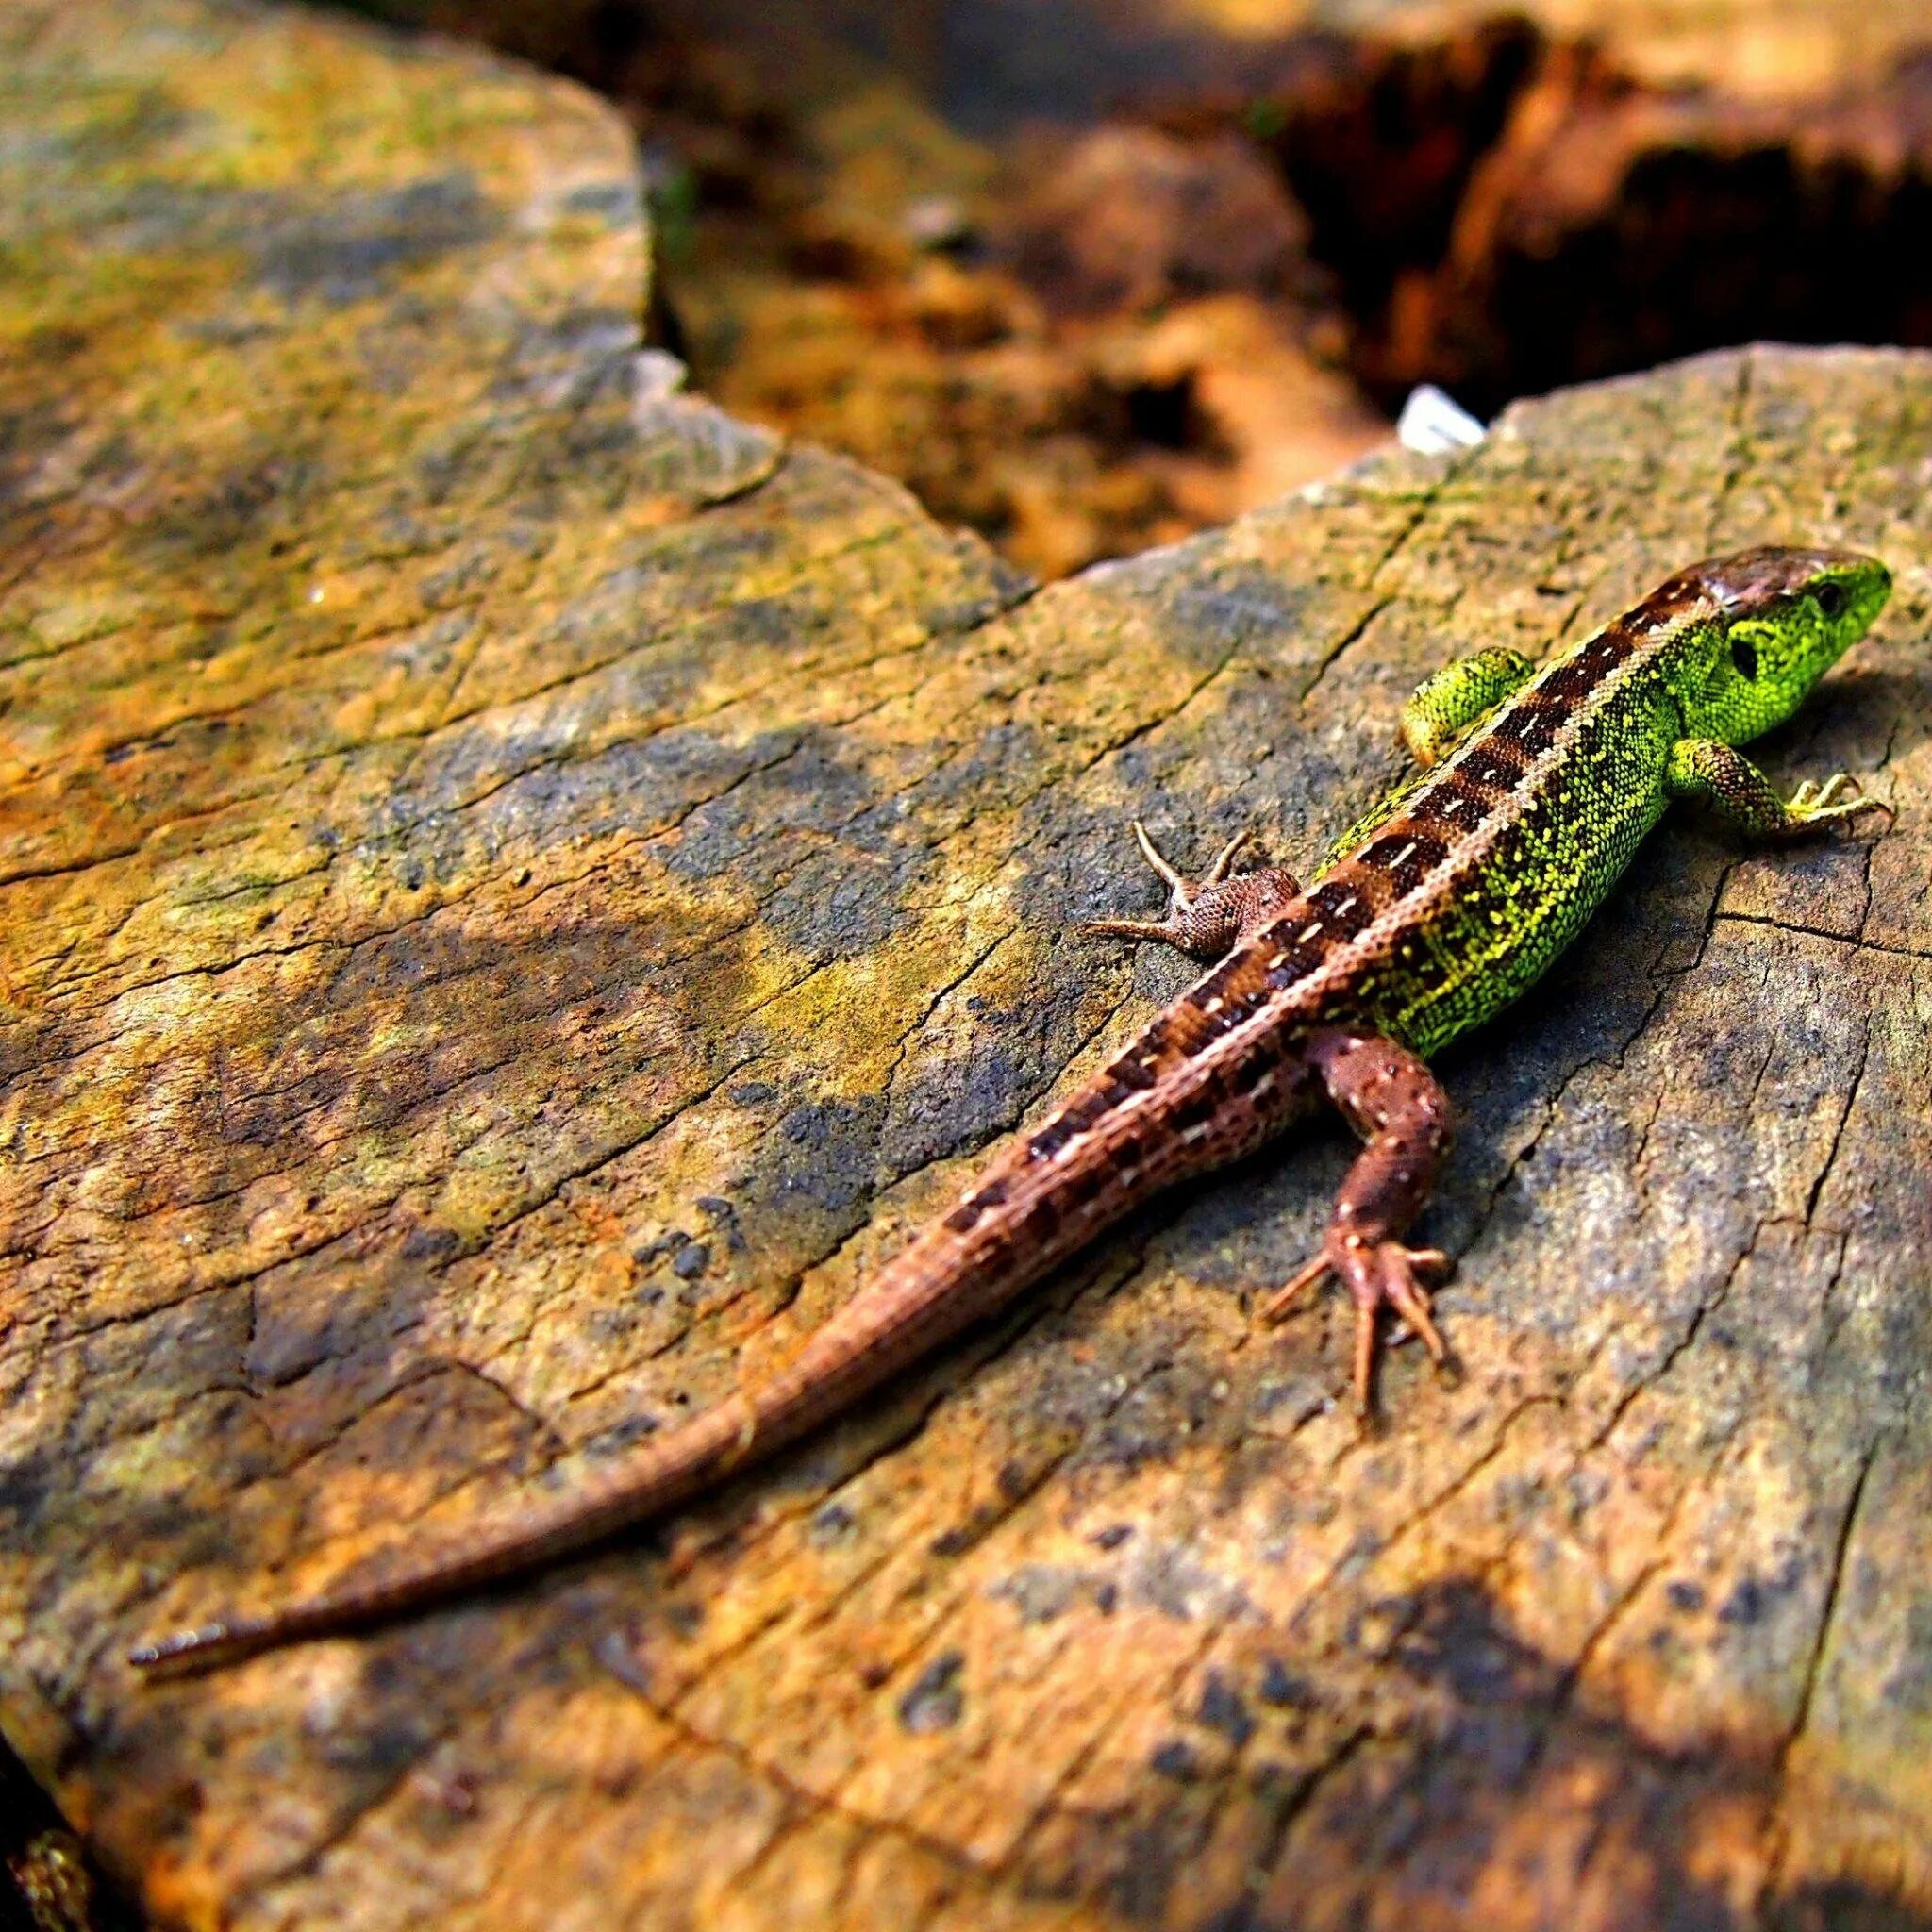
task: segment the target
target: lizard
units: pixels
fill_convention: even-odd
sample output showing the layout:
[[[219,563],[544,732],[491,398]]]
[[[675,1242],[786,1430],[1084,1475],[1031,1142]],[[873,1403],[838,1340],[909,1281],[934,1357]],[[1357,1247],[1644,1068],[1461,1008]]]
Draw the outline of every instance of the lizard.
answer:
[[[136,1667],[205,1666],[309,1638],[337,1635],[524,1572],[655,1517],[834,1416],[912,1360],[1005,1303],[1159,1190],[1248,1154],[1325,1096],[1362,1140],[1315,1254],[1258,1311],[1272,1323],[1325,1276],[1336,1276],[1355,1306],[1353,1385],[1357,1409],[1370,1417],[1379,1321],[1386,1308],[1420,1339],[1440,1369],[1455,1367],[1431,1308],[1448,1257],[1407,1242],[1451,1144],[1451,1103],[1425,1062],[1447,1043],[1507,1008],[1577,935],[1674,799],[1696,800],[1758,839],[1785,840],[1883,806],[1840,774],[1785,796],[1737,747],[1784,721],[1878,614],[1891,585],[1883,563],[1847,549],[1760,546],[1695,564],[1540,668],[1512,647],[1486,647],[1426,678],[1405,708],[1400,732],[1418,770],[1347,832],[1308,887],[1277,865],[1234,873],[1238,836],[1197,881],[1182,876],[1135,824],[1141,849],[1170,891],[1162,919],[1095,921],[1089,934],[1174,946],[1210,967],[1045,1120],[997,1153],[962,1195],[768,1376],[597,1469],[580,1488],[443,1551],[258,1616],[230,1615],[133,1649]]]

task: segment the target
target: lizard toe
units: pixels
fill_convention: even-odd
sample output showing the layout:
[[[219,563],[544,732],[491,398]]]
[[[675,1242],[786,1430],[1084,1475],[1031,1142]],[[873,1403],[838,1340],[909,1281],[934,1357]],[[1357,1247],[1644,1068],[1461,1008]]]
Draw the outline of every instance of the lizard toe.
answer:
[[[1393,1240],[1371,1241],[1357,1234],[1329,1234],[1319,1252],[1257,1311],[1264,1322],[1278,1322],[1303,1295],[1332,1273],[1344,1287],[1357,1309],[1352,1383],[1357,1410],[1365,1419],[1374,1414],[1374,1382],[1381,1310],[1388,1307],[1425,1347],[1440,1376],[1452,1387],[1460,1381],[1461,1367],[1434,1321],[1430,1283],[1440,1284],[1453,1269],[1451,1258],[1439,1249],[1414,1249]]]

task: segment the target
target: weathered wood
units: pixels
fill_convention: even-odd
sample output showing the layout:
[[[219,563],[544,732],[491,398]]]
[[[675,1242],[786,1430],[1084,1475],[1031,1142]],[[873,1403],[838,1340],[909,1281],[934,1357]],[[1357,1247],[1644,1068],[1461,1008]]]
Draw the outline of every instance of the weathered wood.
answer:
[[[206,1926],[1485,1927],[1932,1924],[1932,1531],[1926,671],[1932,358],[1878,352],[1729,354],[1529,406],[1456,461],[1387,460],[1214,536],[1033,594],[884,480],[676,399],[634,354],[643,260],[631,158],[611,118],[567,87],[308,15],[174,0],[7,1],[0,12],[0,629],[5,663],[5,1274],[0,1275],[0,1723],[94,1847],[163,1924]],[[396,1628],[149,1690],[117,1661],[131,1638],[454,1532],[723,1389],[821,1318],[992,1141],[1178,986],[1182,969],[1068,940],[1066,918],[1153,905],[1121,827],[1137,811],[1184,853],[1253,818],[1304,862],[1389,774],[1402,693],[1457,648],[1571,637],[1696,553],[1779,534],[1865,542],[1901,574],[1881,628],[1767,760],[1788,778],[1848,768],[1899,807],[1891,830],[1764,858],[1674,824],[1550,985],[1444,1068],[1466,1119],[1453,1181],[1424,1228],[1463,1257],[1442,1308],[1470,1373],[1452,1392],[1397,1352],[1385,1437],[1360,1441],[1342,1406],[1348,1320],[1334,1305],[1265,1335],[1247,1311],[1307,1251],[1346,1150],[1330,1131],[1174,1201],[866,1413],[634,1544]]]

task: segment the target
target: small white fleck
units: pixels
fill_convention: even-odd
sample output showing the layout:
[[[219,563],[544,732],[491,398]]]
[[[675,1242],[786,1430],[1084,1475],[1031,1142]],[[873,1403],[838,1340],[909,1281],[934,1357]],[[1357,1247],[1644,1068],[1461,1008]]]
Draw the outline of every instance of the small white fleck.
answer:
[[[1484,425],[1435,385],[1424,383],[1413,389],[1405,402],[1397,423],[1397,438],[1405,448],[1425,455],[1445,454],[1480,443],[1487,432]]]
[[[1318,919],[1310,924],[1305,930],[1296,936],[1296,943],[1306,943],[1323,931],[1323,923]]]

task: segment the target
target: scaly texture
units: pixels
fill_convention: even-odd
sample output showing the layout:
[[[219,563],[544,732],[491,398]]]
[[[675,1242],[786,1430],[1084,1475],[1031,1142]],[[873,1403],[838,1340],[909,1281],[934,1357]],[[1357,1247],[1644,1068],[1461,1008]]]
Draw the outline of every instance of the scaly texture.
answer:
[[[1674,792],[1712,805],[1757,837],[1790,838],[1877,808],[1839,774],[1785,800],[1733,745],[1786,720],[1884,606],[1890,574],[1858,553],[1761,546],[1681,572],[1630,612],[1576,644],[1499,708],[1486,676],[1426,679],[1404,714],[1407,740],[1419,710],[1465,739],[1438,774],[1396,792],[1370,842],[1341,858],[1308,893],[1279,867],[1243,880],[1222,877],[1234,847],[1224,848],[1203,891],[1175,874],[1136,824],[1145,854],[1171,885],[1174,909],[1161,924],[1095,924],[1092,934],[1158,940],[1221,963],[1156,1018],[1097,1077],[1011,1147],[780,1369],[602,1469],[581,1491],[464,1541],[261,1617],[226,1616],[134,1649],[139,1666],[226,1660],[299,1639],[338,1634],[573,1552],[661,1511],[796,1438],[1021,1291],[1167,1186],[1254,1153],[1321,1084],[1366,1144],[1341,1187],[1320,1251],[1273,1306],[1277,1314],[1331,1272],[1356,1301],[1356,1407],[1369,1414],[1379,1314],[1389,1307],[1448,1365],[1419,1268],[1440,1276],[1447,1257],[1402,1241],[1431,1192],[1449,1141],[1449,1099],[1418,1058],[1500,1013],[1544,972],[1600,906]],[[1200,915],[1211,901],[1236,915],[1229,930],[1204,930]]]
[[[161,1924],[387,1926],[919,1927],[1746,1926],[1932,1909],[1927,1540],[1928,1021],[1926,358],[1756,350],[1550,399],[1452,463],[1392,458],[1317,496],[1032,597],[880,480],[735,426],[636,368],[637,184],[621,128],[570,90],[293,11],[14,3],[0,13],[6,744],[7,1251],[0,1298],[0,1708],[9,1739]],[[1444,660],[1502,641],[1538,659],[1612,617],[1690,556],[1794,534],[1870,549],[1900,573],[1875,630],[1761,760],[1779,781],[1848,769],[1900,808],[1888,834],[1757,858],[1696,814],[1659,829],[1592,929],[1500,1028],[1442,1058],[1461,1139],[1420,1236],[1455,1252],[1459,1391],[1394,1350],[1379,1441],[1328,1398],[1349,1374],[1337,1304],[1262,1334],[1248,1312],[1310,1249],[1345,1154],[1339,1133],[1191,1191],[824,1435],[626,1550],[396,1628],[155,1690],[117,1661],[126,1641],[232,1599],[261,1607],[575,1488],[641,1428],[710,1403],[818,1327],[1024,1115],[1078,1090],[1194,972],[1069,941],[1066,918],[1139,910],[1123,820],[1193,856],[1253,820],[1307,861],[1387,784],[1403,696]]]

